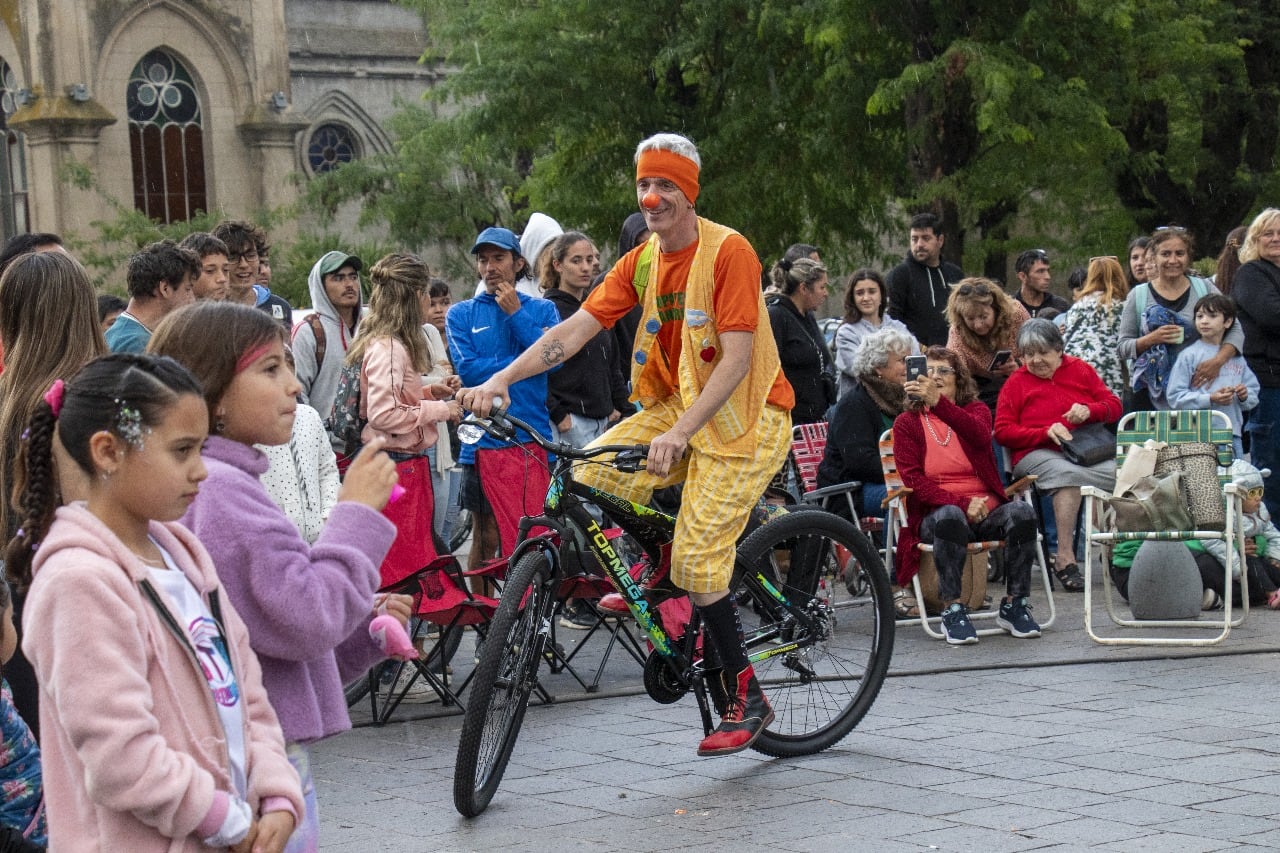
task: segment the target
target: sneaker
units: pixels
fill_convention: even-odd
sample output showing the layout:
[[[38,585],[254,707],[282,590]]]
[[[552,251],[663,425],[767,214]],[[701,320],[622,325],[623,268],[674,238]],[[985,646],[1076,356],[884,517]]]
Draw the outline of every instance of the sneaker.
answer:
[[[574,630],[589,630],[597,625],[598,621],[595,615],[591,613],[588,605],[576,603],[567,603],[563,608],[559,620],[559,626]]]
[[[1223,609],[1224,605],[1222,597],[1214,590],[1210,588],[1205,588],[1202,598],[1202,611],[1211,611]]]
[[[408,690],[400,701],[406,704],[422,704],[441,701],[439,696],[424,677],[414,677],[419,675],[417,668],[410,663],[403,667],[394,687],[391,692],[392,697],[399,696],[400,692],[408,685]]]
[[[978,643],[978,636],[969,618],[967,608],[958,601],[942,612],[942,623],[945,638],[948,644],[957,645]]]
[[[1012,599],[1006,599],[1002,601],[996,620],[998,626],[1016,638],[1036,638],[1041,636],[1040,626],[1031,618],[1029,600],[1024,596]]]

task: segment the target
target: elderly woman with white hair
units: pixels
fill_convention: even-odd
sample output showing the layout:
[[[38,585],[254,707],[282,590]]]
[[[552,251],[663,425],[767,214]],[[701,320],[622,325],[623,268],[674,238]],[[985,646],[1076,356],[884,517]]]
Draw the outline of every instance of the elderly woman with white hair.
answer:
[[[863,483],[860,508],[862,516],[881,516],[881,503],[886,494],[879,452],[879,436],[890,427],[905,407],[906,358],[917,344],[908,333],[892,328],[884,328],[865,337],[853,360],[852,367],[858,378],[858,385],[840,398],[834,407],[829,422],[826,452],[818,470],[818,485],[824,487],[856,480]],[[837,504],[833,509],[842,510]]]
[[[1237,303],[1239,323],[1244,333],[1244,358],[1260,383],[1259,404],[1252,412],[1247,429],[1251,438],[1250,451],[1253,465],[1280,471],[1280,403],[1280,209],[1269,208],[1262,211],[1249,226],[1238,256],[1242,264],[1232,281],[1232,295]],[[1272,476],[1265,481],[1265,503],[1272,516],[1280,518],[1280,477]]]
[[[995,439],[1011,453],[1015,478],[1036,474],[1039,489],[1051,493],[1058,537],[1055,573],[1065,590],[1082,591],[1084,585],[1074,551],[1076,519],[1081,499],[1080,486],[1088,485],[1109,491],[1114,487],[1116,469],[1114,457],[1086,467],[1069,461],[1062,453],[1061,444],[1072,439],[1072,431],[1090,423],[1111,423],[1119,419],[1122,407],[1119,399],[1086,361],[1064,354],[1064,339],[1054,323],[1044,319],[1032,319],[1022,326],[1016,342],[1023,355],[1023,365],[1012,374],[999,395],[995,420]]]

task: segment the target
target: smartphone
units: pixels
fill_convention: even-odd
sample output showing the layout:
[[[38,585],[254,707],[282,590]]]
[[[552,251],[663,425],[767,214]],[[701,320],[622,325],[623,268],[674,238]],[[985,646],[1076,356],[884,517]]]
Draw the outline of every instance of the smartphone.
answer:
[[[927,358],[923,355],[909,356],[905,359],[907,375],[907,381],[919,380],[927,376]]]
[[[995,354],[988,368],[989,372],[994,372],[996,369],[1010,360],[1012,353],[1008,350],[998,350]]]

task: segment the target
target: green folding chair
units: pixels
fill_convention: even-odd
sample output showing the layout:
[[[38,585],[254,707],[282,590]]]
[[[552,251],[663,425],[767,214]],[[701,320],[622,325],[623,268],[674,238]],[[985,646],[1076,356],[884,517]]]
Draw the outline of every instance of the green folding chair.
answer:
[[[1213,410],[1147,411],[1130,413],[1119,421],[1117,436],[1117,472],[1122,468],[1129,446],[1152,440],[1164,442],[1171,446],[1194,443],[1212,443],[1217,448],[1220,480],[1226,501],[1226,523],[1224,531],[1192,530],[1125,532],[1110,529],[1106,504],[1112,496],[1104,491],[1088,486],[1082,488],[1087,545],[1085,558],[1084,623],[1089,636],[1098,643],[1112,645],[1192,646],[1214,645],[1225,640],[1231,629],[1242,624],[1248,612],[1247,579],[1244,572],[1239,580],[1242,593],[1238,616],[1234,617],[1231,569],[1233,553],[1243,550],[1243,535],[1237,520],[1240,516],[1243,494],[1231,480],[1227,470],[1233,460],[1233,434],[1229,420],[1224,412]],[[1224,603],[1220,618],[1204,618],[1168,620],[1138,619],[1126,616],[1118,609],[1110,580],[1110,549],[1117,543],[1125,541],[1186,541],[1193,540],[1225,540],[1227,551]],[[1133,636],[1102,636],[1095,630],[1093,616],[1093,567],[1095,550],[1099,553],[1106,609],[1113,623],[1124,628],[1162,629],[1162,633]],[[1217,629],[1220,633],[1208,639],[1201,634],[1172,636],[1163,628]]]

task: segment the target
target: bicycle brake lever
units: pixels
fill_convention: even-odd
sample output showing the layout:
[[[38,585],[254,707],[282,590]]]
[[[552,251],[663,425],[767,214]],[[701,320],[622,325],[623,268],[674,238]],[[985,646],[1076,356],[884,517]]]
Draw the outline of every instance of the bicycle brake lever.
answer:
[[[647,458],[647,453],[642,453],[637,450],[631,450],[618,453],[615,457],[614,462],[615,468],[621,472],[628,473],[634,473],[644,470],[644,464]]]

